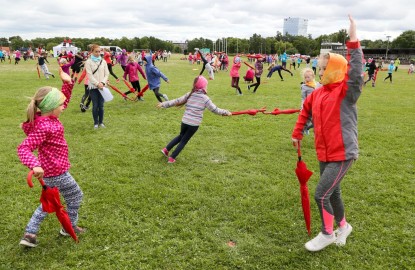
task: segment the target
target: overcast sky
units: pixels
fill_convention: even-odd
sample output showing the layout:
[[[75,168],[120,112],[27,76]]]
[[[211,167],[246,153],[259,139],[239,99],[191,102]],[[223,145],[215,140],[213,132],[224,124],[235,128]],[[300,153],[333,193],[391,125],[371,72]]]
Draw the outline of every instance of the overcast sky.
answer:
[[[263,37],[275,36],[277,31],[283,32],[283,19],[289,17],[298,17],[308,19],[308,32],[314,39],[323,34],[331,34],[343,29],[348,29],[348,12],[356,19],[359,39],[386,40],[389,35],[391,41],[406,30],[415,30],[415,0],[385,0],[385,5],[376,0],[299,0],[295,1],[283,0],[259,0],[255,1],[237,0],[151,0],[146,1],[138,0],[101,1],[87,0],[52,1],[38,0],[0,0],[0,37],[20,36],[24,39],[32,39],[38,37],[46,38],[60,36],[88,38],[99,37],[115,38],[153,36],[162,40],[183,41],[201,37],[214,40],[224,37],[250,38],[255,32]]]

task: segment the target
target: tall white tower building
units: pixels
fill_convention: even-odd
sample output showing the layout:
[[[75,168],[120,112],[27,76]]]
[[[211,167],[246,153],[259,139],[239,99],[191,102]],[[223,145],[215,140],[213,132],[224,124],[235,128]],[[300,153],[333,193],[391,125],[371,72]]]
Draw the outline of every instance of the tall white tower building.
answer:
[[[287,17],[289,18],[284,18],[283,31],[283,35],[284,35],[288,34],[294,36],[307,36],[308,19],[299,18],[295,18]]]

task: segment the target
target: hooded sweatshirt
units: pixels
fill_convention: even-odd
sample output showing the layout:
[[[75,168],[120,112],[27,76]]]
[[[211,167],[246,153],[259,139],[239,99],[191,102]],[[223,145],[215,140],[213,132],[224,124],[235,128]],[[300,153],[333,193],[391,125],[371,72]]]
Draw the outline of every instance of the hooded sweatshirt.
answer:
[[[356,103],[361,93],[363,82],[362,69],[363,55],[359,41],[347,43],[347,57],[348,61],[341,56],[336,54],[331,54],[321,82],[323,86],[315,90],[305,99],[302,110],[299,116],[291,137],[300,140],[303,138],[303,129],[309,117],[312,116],[313,120],[315,136],[315,144],[318,160],[322,162],[326,162],[341,161],[358,158],[357,123],[357,112]]]
[[[153,65],[152,60],[152,56],[150,55],[146,55],[145,58],[146,61],[145,70],[146,75],[150,90],[154,90],[156,88],[160,87],[161,82],[160,81],[160,77],[164,79],[163,80],[167,82],[168,78],[157,68]]]
[[[37,114],[33,123],[26,122],[22,124],[22,128],[27,137],[18,147],[18,155],[22,163],[30,169],[34,167],[42,167],[44,171],[44,177],[58,176],[69,170],[70,164],[68,157],[68,148],[67,143],[64,137],[64,128],[63,126],[57,117],[53,116],[44,117]],[[39,154],[36,156],[32,153],[37,149]]]

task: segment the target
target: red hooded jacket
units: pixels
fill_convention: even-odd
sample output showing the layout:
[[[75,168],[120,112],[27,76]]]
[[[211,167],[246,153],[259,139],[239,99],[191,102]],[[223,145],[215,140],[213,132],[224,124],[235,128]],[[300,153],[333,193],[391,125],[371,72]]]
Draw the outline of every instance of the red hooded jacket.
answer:
[[[321,82],[324,85],[313,92],[305,99],[303,107],[293,131],[292,138],[300,140],[303,138],[303,129],[309,117],[312,116],[314,126],[315,144],[318,160],[324,162],[341,161],[358,158],[357,121],[357,112],[356,103],[361,93],[363,82],[362,70],[363,60],[363,55],[359,41],[347,43],[347,57],[348,61],[341,56],[336,54],[331,54]]]

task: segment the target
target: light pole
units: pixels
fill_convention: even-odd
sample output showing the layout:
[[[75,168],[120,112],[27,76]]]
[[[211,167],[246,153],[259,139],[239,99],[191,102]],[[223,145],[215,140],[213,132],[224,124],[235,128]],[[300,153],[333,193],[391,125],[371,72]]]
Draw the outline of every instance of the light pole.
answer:
[[[389,39],[392,37],[388,35],[386,36],[387,40],[387,45],[385,57],[385,60],[387,60],[388,53]]]

